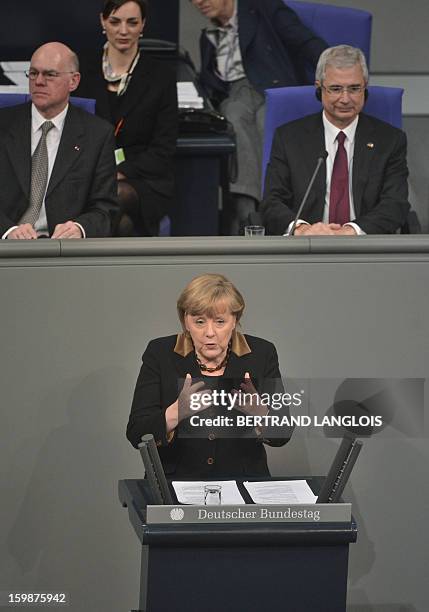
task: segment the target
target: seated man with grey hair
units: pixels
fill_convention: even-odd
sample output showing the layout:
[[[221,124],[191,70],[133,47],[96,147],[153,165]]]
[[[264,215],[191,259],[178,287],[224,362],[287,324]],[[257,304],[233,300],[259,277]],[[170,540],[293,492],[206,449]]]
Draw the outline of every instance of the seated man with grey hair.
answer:
[[[0,109],[0,237],[4,239],[35,239],[41,237],[60,239],[110,236],[111,231],[111,219],[117,208],[113,129],[107,122],[68,103],[70,95],[77,87],[80,79],[78,58],[69,48],[56,41],[42,46],[33,53],[28,74],[31,103]]]
[[[409,209],[407,180],[406,137],[403,131],[362,112],[367,96],[368,70],[362,50],[345,45],[326,49],[321,55],[316,70],[316,96],[322,101],[323,111],[286,124],[277,129],[273,141],[270,160],[267,170],[262,211],[263,221],[269,234],[289,233],[319,156],[326,150],[326,164],[322,166],[293,233],[297,235],[353,235],[394,233],[405,223]]]

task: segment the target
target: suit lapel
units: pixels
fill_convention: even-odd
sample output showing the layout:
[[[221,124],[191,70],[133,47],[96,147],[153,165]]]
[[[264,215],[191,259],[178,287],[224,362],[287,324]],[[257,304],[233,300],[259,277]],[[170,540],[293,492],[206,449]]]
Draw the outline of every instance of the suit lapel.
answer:
[[[68,172],[78,157],[82,154],[82,150],[84,146],[84,129],[79,117],[76,109],[70,104],[66,117],[61,138],[46,195],[46,199]]]
[[[30,196],[31,174],[31,103],[22,107],[22,111],[17,122],[12,126],[9,135],[9,141],[7,146],[9,156],[23,192],[28,200]]]
[[[373,141],[374,133],[374,128],[369,119],[366,115],[362,114],[359,117],[358,125],[356,130],[354,151],[353,160],[353,175],[352,179],[353,199],[353,203],[356,217],[360,214],[363,194],[366,183],[368,179],[370,165],[373,159],[375,144]]]
[[[151,63],[150,58],[142,54],[134,70],[126,92],[124,95],[119,97],[118,115],[125,119],[130,112],[140,101],[140,99],[146,95],[152,83],[152,79],[157,77],[154,75],[150,76],[153,67]]]
[[[238,2],[237,13],[239,37],[239,41],[240,49],[243,59],[245,55],[247,48],[255,35],[257,28],[258,21],[257,18],[256,11],[252,3],[249,5],[243,2]]]
[[[316,167],[318,157],[325,149],[325,141],[323,123],[321,114],[310,116],[306,126],[307,134],[302,139],[301,144],[304,152],[303,157],[305,161],[307,171],[305,174],[304,194],[313,173]],[[319,170],[306,204],[302,213],[302,218],[307,219],[306,212],[312,210],[314,213],[314,218],[320,220],[323,218],[323,213],[325,204],[326,184],[326,161]]]
[[[195,357],[194,350],[184,357],[176,353],[173,353],[173,357],[178,377],[184,379],[188,373],[191,374],[192,378],[201,378],[201,374],[198,366],[196,362]]]

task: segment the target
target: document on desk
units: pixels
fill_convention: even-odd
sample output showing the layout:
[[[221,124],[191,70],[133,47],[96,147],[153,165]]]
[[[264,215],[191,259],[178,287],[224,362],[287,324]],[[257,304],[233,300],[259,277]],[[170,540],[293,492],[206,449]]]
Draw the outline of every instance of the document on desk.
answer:
[[[179,503],[185,504],[204,505],[204,489],[205,485],[221,485],[221,505],[231,505],[246,504],[234,480],[228,481],[218,480],[220,481],[173,481],[172,484],[176,494]]]
[[[291,480],[287,481],[274,481],[252,482],[244,482],[243,484],[247,490],[255,504],[281,504],[285,505],[294,504],[311,504],[316,502],[317,498],[312,491],[308,484],[305,480]]]
[[[189,108],[202,109],[204,106],[204,102],[203,98],[199,96],[198,92],[193,82],[182,81],[177,83],[178,100],[178,104],[179,108]]]

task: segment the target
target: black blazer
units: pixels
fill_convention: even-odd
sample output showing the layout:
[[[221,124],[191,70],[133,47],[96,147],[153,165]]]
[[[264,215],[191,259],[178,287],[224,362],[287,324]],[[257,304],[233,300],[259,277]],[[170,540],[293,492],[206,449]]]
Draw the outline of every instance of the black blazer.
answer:
[[[51,234],[57,224],[71,220],[82,224],[88,238],[109,236],[111,232],[111,215],[116,212],[117,207],[114,152],[114,140],[111,126],[104,121],[70,104],[66,117],[61,139],[45,198],[45,203],[49,233]],[[0,109],[0,236],[17,223],[29,205],[31,182],[31,103]]]
[[[177,92],[175,72],[164,62],[155,60],[142,52],[126,91],[118,100],[117,114],[123,123],[116,139],[116,148],[123,148],[125,153],[125,161],[116,168],[128,178],[133,179],[133,185],[139,191],[139,181],[142,185],[141,194],[147,193],[143,186],[146,183],[156,192],[169,198],[173,198],[174,190],[173,158],[176,148],[178,117]],[[81,82],[74,95],[96,99],[96,114],[115,124],[115,119],[111,113],[106,85],[102,72],[101,54],[92,57],[82,58],[80,64]]]
[[[257,476],[269,476],[266,454],[262,439],[250,438],[218,438],[211,436],[197,439],[181,437],[180,429],[169,444],[166,435],[165,410],[176,400],[187,373],[191,374],[193,378],[202,378],[193,351],[184,356],[174,351],[177,335],[152,340],[148,345],[143,355],[143,362],[137,382],[127,429],[127,437],[136,448],[143,434],[152,433],[156,441],[165,471],[170,477],[197,478],[205,478]],[[245,338],[251,351],[239,357],[232,350],[222,379],[242,380],[247,371],[253,380],[274,379],[280,380],[277,352],[273,344],[262,339],[246,335]],[[287,439],[274,438],[265,442],[273,446],[283,445]]]
[[[366,234],[384,234],[393,233],[405,223],[409,209],[407,180],[408,172],[406,157],[406,136],[404,132],[373,117],[360,113],[356,131],[353,162],[352,182],[353,198],[356,217],[352,219]],[[318,113],[283,125],[276,130],[266,175],[264,197],[261,209],[264,224],[269,234],[283,234],[295,216],[315,168],[318,156],[325,148],[322,114]],[[326,165],[323,164],[300,218],[310,223],[322,221],[326,192]]]

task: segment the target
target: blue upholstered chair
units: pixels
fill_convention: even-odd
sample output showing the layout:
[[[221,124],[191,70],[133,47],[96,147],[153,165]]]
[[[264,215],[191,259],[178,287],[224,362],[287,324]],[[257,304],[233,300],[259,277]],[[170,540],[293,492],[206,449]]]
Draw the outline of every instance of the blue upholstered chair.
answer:
[[[270,157],[272,142],[275,131],[279,126],[313,113],[321,112],[322,108],[321,102],[316,99],[314,86],[303,86],[301,87],[289,87],[266,90],[266,114],[264,132],[263,161],[262,173],[264,182],[266,167]],[[369,95],[364,108],[364,112],[399,128],[402,128],[402,103],[403,89],[397,88],[374,86],[368,86]],[[419,233],[420,225],[415,212],[411,210],[408,221],[408,226],[402,229],[402,233]]]
[[[0,108],[3,107],[12,106],[24,103],[30,100],[29,94],[9,93],[0,93]],[[95,114],[95,100],[93,99],[76,97],[71,96],[70,102],[75,105],[92,114]],[[158,235],[163,237],[170,236],[171,232],[171,223],[170,218],[166,215],[160,220]]]
[[[368,65],[370,61],[370,49],[372,22],[372,15],[367,11],[330,5],[299,1],[297,0],[283,0],[286,5],[295,11],[303,23],[326,41],[330,47],[342,44],[347,44],[361,49],[365,55]]]
[[[27,102],[30,100],[29,94],[13,93],[0,93],[0,108],[2,107],[13,106]],[[86,98],[75,97],[71,97],[70,100],[71,103],[79,107],[92,114],[96,113],[95,112],[95,100]]]

